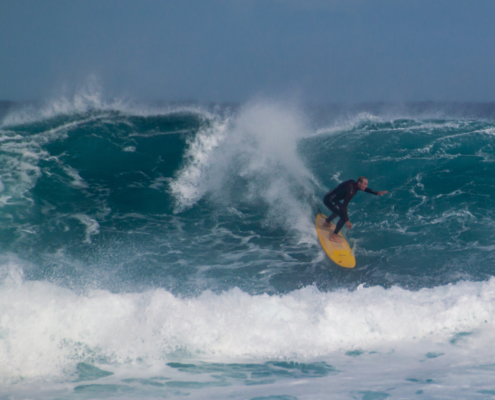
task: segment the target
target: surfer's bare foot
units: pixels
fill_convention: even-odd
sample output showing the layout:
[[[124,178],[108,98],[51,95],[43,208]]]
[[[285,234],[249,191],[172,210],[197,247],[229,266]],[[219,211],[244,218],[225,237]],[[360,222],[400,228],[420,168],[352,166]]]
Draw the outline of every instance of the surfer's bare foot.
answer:
[[[331,236],[330,234],[330,240],[334,242],[340,243],[344,243],[344,240],[341,238],[336,234],[332,234]]]

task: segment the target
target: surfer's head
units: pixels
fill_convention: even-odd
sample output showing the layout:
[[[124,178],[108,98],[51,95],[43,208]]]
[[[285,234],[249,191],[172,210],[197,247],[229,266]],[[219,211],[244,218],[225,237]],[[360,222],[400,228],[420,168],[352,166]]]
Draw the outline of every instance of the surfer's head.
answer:
[[[359,177],[357,182],[358,186],[359,189],[364,191],[367,187],[368,185],[368,181],[366,177],[362,176],[360,177]]]

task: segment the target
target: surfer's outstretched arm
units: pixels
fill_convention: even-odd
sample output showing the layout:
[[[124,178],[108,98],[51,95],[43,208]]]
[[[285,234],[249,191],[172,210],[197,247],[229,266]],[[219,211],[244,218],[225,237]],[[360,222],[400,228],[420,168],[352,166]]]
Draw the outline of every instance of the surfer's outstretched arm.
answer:
[[[382,196],[382,195],[387,193],[389,191],[376,191],[372,189],[367,187],[364,191],[367,193],[373,194],[375,195]]]

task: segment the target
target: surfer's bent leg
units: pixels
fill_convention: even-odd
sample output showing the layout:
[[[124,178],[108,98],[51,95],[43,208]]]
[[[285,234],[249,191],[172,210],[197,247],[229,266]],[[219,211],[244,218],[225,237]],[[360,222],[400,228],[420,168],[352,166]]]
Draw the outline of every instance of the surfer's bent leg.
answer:
[[[344,225],[345,221],[343,217],[343,213],[341,207],[341,203],[336,200],[331,196],[325,196],[323,200],[325,205],[328,209],[332,211],[332,214],[326,219],[326,223],[330,224],[329,223],[338,216],[340,217],[339,223],[338,221],[335,231],[335,234],[339,234],[338,233]]]
[[[333,213],[324,221],[329,224],[331,224],[329,223],[339,215],[335,213]]]
[[[344,225],[345,221],[344,218],[341,218],[338,223],[337,222],[336,228],[334,232],[334,234],[338,234]]]

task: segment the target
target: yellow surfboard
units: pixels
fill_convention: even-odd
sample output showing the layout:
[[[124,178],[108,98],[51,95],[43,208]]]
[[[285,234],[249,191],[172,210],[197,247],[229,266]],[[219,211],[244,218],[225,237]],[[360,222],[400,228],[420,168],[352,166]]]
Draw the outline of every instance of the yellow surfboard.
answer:
[[[339,243],[329,240],[330,232],[334,232],[335,226],[332,222],[329,227],[324,227],[323,224],[327,218],[324,214],[319,213],[316,219],[316,229],[321,244],[328,257],[338,265],[345,268],[354,268],[356,264],[356,260],[348,243],[340,231],[338,235],[344,240],[344,243]]]

